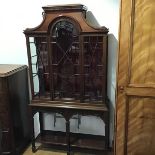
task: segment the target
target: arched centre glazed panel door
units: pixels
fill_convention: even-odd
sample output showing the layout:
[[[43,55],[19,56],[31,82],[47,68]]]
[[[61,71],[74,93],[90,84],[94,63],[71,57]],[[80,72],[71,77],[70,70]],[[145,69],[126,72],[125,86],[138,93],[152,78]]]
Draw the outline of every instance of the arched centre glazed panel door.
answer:
[[[121,5],[121,15],[120,30],[119,51],[118,76],[117,87],[118,93],[117,93],[116,116],[116,142],[115,155],[154,155],[155,153],[155,101],[155,36],[155,22],[154,18],[155,12],[155,0],[122,0]]]
[[[51,28],[50,32],[51,38],[51,53],[52,65],[51,63],[53,72],[52,70],[53,85],[52,83],[53,91],[53,99],[55,100],[59,99],[68,100],[78,100],[80,97],[80,78],[81,74],[80,67],[80,56],[79,35],[79,30],[73,21],[65,17],[63,18],[55,21],[55,22]]]

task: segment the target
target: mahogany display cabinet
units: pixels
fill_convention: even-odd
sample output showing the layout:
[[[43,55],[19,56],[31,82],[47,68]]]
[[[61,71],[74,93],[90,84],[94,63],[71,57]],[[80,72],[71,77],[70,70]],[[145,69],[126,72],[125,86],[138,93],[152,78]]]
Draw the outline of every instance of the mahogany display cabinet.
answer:
[[[71,5],[47,6],[43,7],[43,20],[41,24],[34,28],[29,28],[24,31],[26,37],[29,65],[31,86],[32,98],[30,105],[32,112],[32,118],[35,113],[39,112],[40,128],[40,134],[36,139],[32,131],[32,149],[34,153],[36,149],[35,143],[38,138],[44,147],[47,146],[65,149],[68,155],[73,151],[85,150],[87,151],[92,150],[95,152],[108,150],[109,146],[109,112],[107,98],[107,56],[108,48],[107,50],[108,29],[105,27],[94,27],[89,25],[87,19],[87,8],[83,5],[79,4]],[[105,122],[105,136],[100,136],[70,133],[70,119],[78,113],[78,116],[91,115],[100,117]],[[47,112],[49,112],[61,114],[66,119],[66,133],[60,132],[48,131],[43,128],[43,113]]]

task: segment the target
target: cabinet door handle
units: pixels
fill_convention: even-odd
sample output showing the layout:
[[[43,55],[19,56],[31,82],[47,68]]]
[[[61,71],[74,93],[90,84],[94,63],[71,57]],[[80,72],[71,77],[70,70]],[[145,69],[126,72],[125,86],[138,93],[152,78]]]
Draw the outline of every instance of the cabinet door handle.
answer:
[[[119,89],[120,93],[123,93],[124,91],[124,86],[120,86]]]
[[[3,128],[2,133],[8,133],[9,131],[9,129],[4,129]]]

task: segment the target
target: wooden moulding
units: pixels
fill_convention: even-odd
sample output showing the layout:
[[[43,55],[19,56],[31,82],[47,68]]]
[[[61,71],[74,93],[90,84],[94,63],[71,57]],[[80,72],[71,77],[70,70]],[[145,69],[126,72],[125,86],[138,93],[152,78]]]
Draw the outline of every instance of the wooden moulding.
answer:
[[[50,5],[48,6],[42,7],[44,11],[43,14],[43,20],[41,24],[36,27],[32,28],[26,28],[28,29],[24,30],[24,34],[32,36],[33,35],[41,35],[45,34],[45,35],[49,34],[51,26],[56,21],[60,19],[58,18],[67,18],[75,22],[77,26],[78,25],[79,25],[81,29],[81,33],[96,33],[101,34],[99,33],[106,34],[107,34],[109,30],[104,26],[93,26],[88,23],[86,19],[86,16],[87,10],[86,6],[79,4],[77,4],[73,5],[69,4],[67,5],[58,5],[54,6]]]
[[[18,65],[4,64],[0,64],[0,77],[4,77],[9,76],[25,68],[27,68],[27,66],[25,65]]]

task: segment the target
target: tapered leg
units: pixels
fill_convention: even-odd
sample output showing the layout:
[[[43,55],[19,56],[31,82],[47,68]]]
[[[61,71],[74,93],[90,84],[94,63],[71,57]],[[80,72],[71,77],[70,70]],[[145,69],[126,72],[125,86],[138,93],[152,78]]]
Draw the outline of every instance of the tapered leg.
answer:
[[[108,149],[109,147],[109,113],[108,111],[105,115],[105,148]]]
[[[78,130],[80,128],[81,120],[81,115],[78,114]]]
[[[32,151],[33,153],[36,152],[35,139],[34,126],[34,115],[32,113],[32,122],[31,120],[32,124],[32,134],[31,132],[32,136]]]
[[[0,155],[2,155],[2,153],[1,142],[2,138],[2,130],[1,121],[0,123]]]
[[[40,132],[42,136],[43,130],[43,113],[41,112],[39,112],[39,116],[40,128]]]
[[[56,125],[56,113],[54,113],[54,128]]]
[[[68,119],[66,122],[66,135],[67,149],[67,155],[70,155],[70,121]]]

